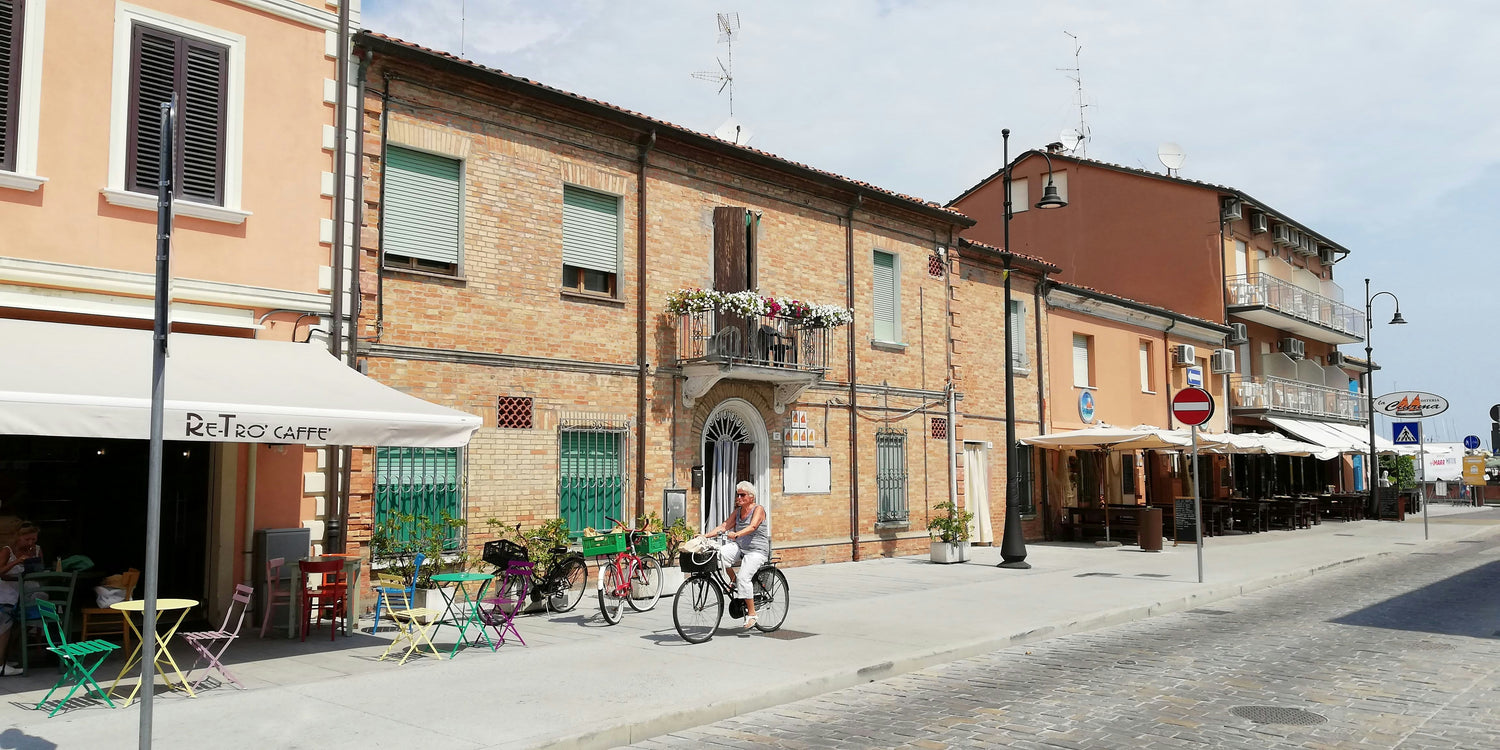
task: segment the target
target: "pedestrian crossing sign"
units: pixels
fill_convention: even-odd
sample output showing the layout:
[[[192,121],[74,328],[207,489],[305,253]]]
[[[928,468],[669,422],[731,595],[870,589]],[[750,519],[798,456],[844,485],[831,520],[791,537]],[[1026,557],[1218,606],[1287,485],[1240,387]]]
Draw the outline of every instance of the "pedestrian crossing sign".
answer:
[[[1421,441],[1420,422],[1411,421],[1411,422],[1392,422],[1393,438],[1393,443],[1400,445],[1419,445]]]

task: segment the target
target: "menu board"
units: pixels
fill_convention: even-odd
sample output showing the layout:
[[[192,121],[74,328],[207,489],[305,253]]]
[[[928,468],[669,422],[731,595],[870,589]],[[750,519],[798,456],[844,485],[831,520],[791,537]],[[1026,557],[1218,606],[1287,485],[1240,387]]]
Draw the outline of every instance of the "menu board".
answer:
[[[1181,542],[1196,543],[1198,539],[1194,498],[1176,498],[1174,506],[1174,541]]]
[[[1399,489],[1392,487],[1379,487],[1377,494],[1377,518],[1383,520],[1400,520],[1399,495]]]

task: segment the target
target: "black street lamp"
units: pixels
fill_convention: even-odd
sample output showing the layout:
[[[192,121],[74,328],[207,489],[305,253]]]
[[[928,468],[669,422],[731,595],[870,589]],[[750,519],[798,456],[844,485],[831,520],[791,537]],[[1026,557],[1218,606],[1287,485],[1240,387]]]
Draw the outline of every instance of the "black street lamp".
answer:
[[[1006,322],[1005,350],[1005,432],[1006,454],[1006,508],[1001,551],[1002,561],[996,567],[1028,570],[1031,566],[1025,560],[1027,555],[1021,523],[1016,466],[1016,443],[1014,384],[1012,317],[1011,262],[1013,257],[1009,242],[1009,226],[1012,215],[1011,186],[1011,166],[1008,156],[1008,129],[1002,129],[1004,170],[1003,187],[1005,194],[1003,225],[1003,260],[1004,318]],[[1042,197],[1034,206],[1039,209],[1052,209],[1067,206],[1067,201],[1061,198],[1053,180],[1053,169],[1050,157],[1044,152],[1037,152],[1046,159],[1048,167],[1048,181],[1044,188]]]
[[[1395,304],[1395,313],[1390,323],[1394,325],[1403,324],[1407,322],[1402,316],[1399,307],[1399,299],[1390,291],[1380,291],[1372,296],[1370,292],[1370,279],[1365,278],[1366,320],[1366,367],[1367,417],[1369,436],[1369,470],[1368,474],[1369,510],[1372,516],[1378,518],[1379,508],[1377,501],[1377,479],[1378,473],[1377,454],[1375,442],[1373,368],[1371,335],[1372,325],[1372,301],[1382,295],[1390,296]]]

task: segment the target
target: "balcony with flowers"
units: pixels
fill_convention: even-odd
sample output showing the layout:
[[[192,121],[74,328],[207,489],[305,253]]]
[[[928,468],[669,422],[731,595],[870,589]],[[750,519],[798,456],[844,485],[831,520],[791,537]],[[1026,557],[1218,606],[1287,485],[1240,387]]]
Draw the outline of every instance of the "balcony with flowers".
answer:
[[[725,292],[693,288],[676,290],[668,295],[665,313],[678,321],[677,362],[687,382],[683,392],[683,404],[690,407],[719,381],[728,378],[770,383],[775,386],[774,405],[778,414],[810,386],[822,380],[828,367],[830,330],[852,322],[852,311],[838,306],[814,304],[787,297],[766,296],[756,291]]]

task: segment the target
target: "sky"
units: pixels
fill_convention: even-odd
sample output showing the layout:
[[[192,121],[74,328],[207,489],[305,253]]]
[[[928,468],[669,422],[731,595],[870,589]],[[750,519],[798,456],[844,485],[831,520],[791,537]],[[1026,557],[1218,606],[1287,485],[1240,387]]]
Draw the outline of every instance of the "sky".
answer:
[[[691,73],[717,70],[729,50],[717,41],[716,12],[737,11],[741,25],[733,46],[734,116],[754,133],[753,147],[888,189],[944,204],[1002,165],[1000,129],[1011,129],[1011,154],[1052,142],[1081,119],[1074,68],[1081,70],[1087,157],[1158,171],[1157,148],[1170,141],[1187,153],[1181,176],[1236,187],[1353,251],[1334,270],[1348,305],[1363,306],[1364,281],[1398,296],[1407,326],[1386,325],[1394,310],[1389,296],[1374,303],[1375,391],[1423,390],[1448,398],[1450,410],[1425,421],[1429,439],[1456,441],[1472,433],[1489,445],[1489,407],[1500,402],[1494,329],[1500,266],[1487,227],[1500,211],[1500,7],[1491,1],[1277,0],[1232,5],[1184,1],[822,0],[705,3],[662,0],[363,0],[363,27],[457,54],[486,65],[707,133],[729,117],[729,97]],[[1363,345],[1343,349],[1363,357]]]

